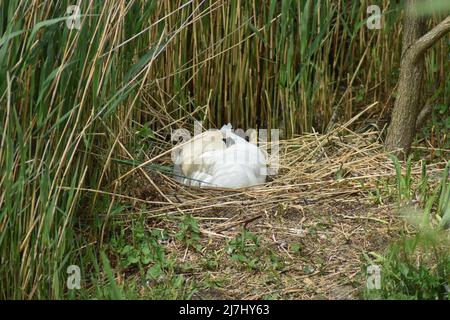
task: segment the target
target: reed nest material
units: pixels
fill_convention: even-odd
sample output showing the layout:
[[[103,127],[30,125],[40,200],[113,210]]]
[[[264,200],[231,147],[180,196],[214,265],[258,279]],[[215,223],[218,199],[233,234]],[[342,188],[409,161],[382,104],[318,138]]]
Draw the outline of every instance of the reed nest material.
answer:
[[[127,190],[131,190],[128,196],[139,208],[135,214],[145,215],[149,228],[160,228],[175,232],[178,225],[176,218],[186,214],[192,214],[199,222],[203,248],[201,252],[189,249],[174,241],[167,244],[167,250],[176,255],[180,262],[191,261],[197,270],[186,274],[194,281],[207,277],[222,281],[221,289],[199,291],[194,298],[242,298],[247,299],[272,298],[312,298],[347,299],[356,298],[365,284],[363,253],[382,250],[390,240],[398,235],[403,223],[397,214],[395,201],[391,198],[384,198],[374,203],[376,190],[383,192],[390,188],[395,189],[395,169],[380,141],[380,136],[378,131],[353,132],[346,126],[339,126],[327,135],[307,134],[288,140],[280,141],[280,168],[278,174],[270,178],[266,184],[247,189],[233,190],[188,187],[178,183],[168,175],[159,172],[137,171],[128,176]],[[285,262],[285,269],[276,272],[276,280],[272,281],[270,273],[250,271],[232,264],[224,251],[227,243],[244,229],[249,230],[259,236],[264,246],[275,252]],[[208,252],[223,253],[220,257],[220,267],[216,270],[204,270],[199,262]],[[428,165],[428,177],[438,179],[443,163]],[[156,161],[163,165],[170,165],[170,157],[168,153]],[[411,170],[413,178],[421,174],[420,164],[414,164]],[[288,250],[292,244],[299,244],[302,249],[297,255]],[[127,220],[133,218],[133,212],[116,218]]]
[[[303,210],[318,203],[324,204],[341,203],[373,203],[373,194],[382,179],[395,178],[395,169],[380,141],[378,132],[372,131],[357,133],[341,126],[329,135],[307,134],[288,140],[280,141],[279,164],[279,173],[269,178],[266,184],[250,188],[233,190],[210,188],[187,187],[178,183],[168,175],[157,172],[146,172],[143,176],[135,174],[131,189],[127,183],[127,189],[133,190],[132,196],[135,201],[149,204],[147,214],[149,218],[174,214],[193,214],[197,215],[212,212],[217,216],[219,211],[229,216],[243,212],[247,216],[283,206],[292,207]],[[428,166],[428,172],[431,178],[438,176],[445,163],[433,163]],[[411,170],[411,176],[418,176],[421,172],[420,163],[415,163]],[[170,158],[168,154],[159,160],[161,164],[170,165]],[[395,180],[391,179],[390,184],[394,187]]]

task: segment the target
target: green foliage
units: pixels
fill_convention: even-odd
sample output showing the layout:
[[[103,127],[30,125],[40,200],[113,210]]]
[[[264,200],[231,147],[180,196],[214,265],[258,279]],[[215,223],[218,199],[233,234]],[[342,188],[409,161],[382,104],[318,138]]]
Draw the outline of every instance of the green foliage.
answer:
[[[259,241],[258,237],[254,234],[244,229],[233,239],[229,241],[228,245],[226,250],[232,260],[236,261],[242,264],[250,269],[256,269],[260,260],[258,249],[259,249]]]
[[[449,137],[450,127],[450,104],[446,102],[444,103],[438,103],[434,104],[431,113],[430,121],[427,121],[420,131],[420,135],[418,135],[418,138],[425,138],[432,144],[440,147],[432,152],[438,157],[444,157],[448,156],[448,152],[443,151],[442,149],[450,149],[450,141]],[[439,90],[439,96],[444,96],[446,101],[449,101],[450,97],[450,86],[446,84],[445,90]],[[450,68],[450,59],[445,63],[447,63]]]
[[[235,238],[229,241],[227,246],[226,251],[230,258],[232,260],[243,266],[249,270],[263,270],[267,271],[274,270],[280,270],[284,268],[284,262],[270,249],[261,245],[260,240],[257,235],[244,229],[235,237]]]
[[[444,0],[425,0],[423,1],[417,2],[417,3],[416,7],[420,15],[430,15],[438,13],[450,13],[450,4],[448,1]]]
[[[0,135],[0,235],[0,297],[13,299],[63,298],[67,292],[66,283],[66,268],[72,264],[80,265],[90,259],[84,257],[93,238],[100,239],[101,235],[99,212],[96,201],[101,198],[81,190],[99,190],[105,185],[106,176],[114,176],[118,167],[110,168],[108,153],[116,148],[114,140],[124,124],[133,132],[133,125],[122,111],[129,110],[141,78],[136,78],[135,83],[124,83],[124,77],[133,64],[132,56],[152,46],[149,40],[142,36],[116,50],[117,46],[139,32],[143,26],[141,19],[146,19],[154,9],[148,4],[138,5],[139,18],[129,14],[121,14],[121,21],[109,21],[117,4],[107,1],[80,4],[83,22],[80,30],[66,27],[66,8],[73,3],[69,1],[47,2],[36,6],[22,0],[2,2],[0,18],[0,120],[2,129]],[[113,29],[120,25],[127,26],[124,30]],[[114,33],[118,37],[108,37]]]
[[[434,230],[423,230],[413,237],[406,237],[392,244],[384,256],[374,262],[381,265],[381,289],[366,290],[365,294],[366,298],[377,299],[450,299],[450,293],[449,289],[450,281],[450,253],[448,249],[450,245],[449,239],[447,234]]]
[[[436,191],[436,196],[438,200],[437,209],[437,216],[440,221],[440,227],[450,227],[450,181],[449,176],[450,168],[450,160],[443,172],[442,176],[441,181],[437,190]]]
[[[412,198],[412,179],[411,175],[412,161],[412,155],[409,156],[406,162],[406,171],[403,176],[402,171],[401,165],[398,159],[395,155],[391,155],[390,157],[393,162],[396,173],[397,183],[398,198],[398,202],[401,203],[406,201],[410,201]]]
[[[199,251],[201,250],[201,246],[199,242],[200,240],[200,232],[199,227],[197,221],[193,216],[188,214],[184,216],[179,226],[180,230],[176,235],[177,239],[181,241],[189,247],[191,247]]]
[[[190,298],[196,290],[195,284],[191,283],[181,274],[177,274],[178,270],[184,271],[189,270],[189,266],[184,264],[176,264],[174,258],[167,255],[164,246],[170,238],[164,230],[154,229],[148,230],[145,225],[141,218],[139,221],[133,221],[133,225],[129,236],[122,230],[112,238],[110,256],[118,258],[113,269],[109,260],[103,252],[101,256],[105,279],[101,269],[97,268],[91,280],[92,287],[85,288],[77,295],[82,298],[93,297],[101,299],[183,299]],[[127,277],[118,283],[114,275],[120,275]],[[95,261],[96,257],[91,257]]]
[[[167,236],[164,231],[158,230],[146,231],[143,221],[133,225],[132,237],[133,239],[132,244],[123,244],[123,241],[113,240],[112,244],[119,255],[120,259],[120,264],[121,268],[138,267],[141,271],[146,270],[145,277],[149,280],[153,280],[158,279],[163,276],[165,271],[173,271],[174,261],[167,259],[164,248],[160,243],[162,241],[167,240]]]
[[[377,264],[381,266],[381,289],[366,290],[364,294],[368,299],[450,299],[450,237],[449,232],[445,229],[448,225],[448,217],[450,197],[449,162],[443,171],[439,185],[433,190],[428,190],[428,181],[426,173],[426,165],[422,164],[422,174],[419,186],[424,205],[422,210],[405,207],[399,208],[402,214],[413,227],[417,229],[417,233],[413,236],[404,236],[399,240],[391,244],[383,256],[376,256],[375,260],[366,257],[370,264]],[[394,160],[397,170],[398,192],[400,200],[407,199],[411,194],[410,169],[406,176],[401,175],[399,162]],[[410,160],[406,166],[411,167]]]
[[[302,248],[301,244],[297,243],[294,243],[290,245],[290,251],[293,253],[301,253]]]
[[[123,298],[123,294],[116,283],[111,266],[109,260],[104,252],[101,252],[101,257],[105,273],[106,273],[109,283],[110,287],[108,292],[110,292],[110,298],[114,300],[124,299]]]

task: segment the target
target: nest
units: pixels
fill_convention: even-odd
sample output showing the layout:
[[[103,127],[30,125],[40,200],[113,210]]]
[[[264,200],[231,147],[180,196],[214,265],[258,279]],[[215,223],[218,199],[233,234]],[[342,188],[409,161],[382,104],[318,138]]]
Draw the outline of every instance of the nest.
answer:
[[[279,171],[265,185],[236,190],[188,187],[178,183],[167,174],[145,171],[143,166],[134,171],[126,190],[133,190],[126,201],[132,198],[140,216],[144,214],[150,228],[177,230],[176,217],[189,214],[195,217],[199,223],[203,248],[200,253],[173,242],[166,249],[176,253],[180,262],[191,261],[194,266],[209,252],[224,253],[218,256],[220,267],[216,270],[205,270],[201,267],[187,275],[198,281],[207,277],[222,280],[222,288],[197,293],[199,298],[240,298],[245,299],[274,298],[311,299],[318,298],[345,299],[357,297],[364,287],[363,254],[381,250],[398,234],[404,222],[398,216],[394,199],[380,197],[380,193],[388,194],[387,189],[395,187],[395,168],[382,146],[378,131],[356,132],[350,131],[349,123],[335,129],[328,135],[308,134],[279,142]],[[277,281],[270,280],[269,273],[246,269],[230,263],[224,251],[227,243],[245,229],[257,235],[265,247],[276,253],[285,264],[285,269],[275,271]],[[153,161],[163,164],[170,164],[169,152],[167,151]],[[428,165],[428,172],[431,177],[442,168],[442,164]],[[411,173],[413,177],[421,174],[420,164],[414,164]],[[301,248],[300,253],[293,253],[291,249],[295,245]],[[134,213],[129,213],[121,219],[130,219]]]

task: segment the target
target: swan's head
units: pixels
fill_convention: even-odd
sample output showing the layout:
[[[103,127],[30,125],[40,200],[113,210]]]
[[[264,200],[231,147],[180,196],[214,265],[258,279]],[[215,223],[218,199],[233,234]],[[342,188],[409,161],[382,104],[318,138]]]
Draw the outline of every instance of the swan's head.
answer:
[[[226,146],[223,140],[223,134],[218,130],[210,130],[198,135],[193,137],[187,144],[183,146],[181,153],[181,168],[184,174],[189,175],[198,168],[196,167],[203,165],[203,162],[201,156],[204,152],[222,150],[226,148]]]

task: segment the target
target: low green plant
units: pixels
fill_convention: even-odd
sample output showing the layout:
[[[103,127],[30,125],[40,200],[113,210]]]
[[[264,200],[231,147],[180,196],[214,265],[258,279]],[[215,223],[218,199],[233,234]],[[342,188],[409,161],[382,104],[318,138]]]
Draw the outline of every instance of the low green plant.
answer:
[[[176,238],[181,241],[189,247],[193,248],[199,251],[201,250],[200,239],[200,231],[197,220],[193,216],[188,214],[184,216],[184,217],[179,225],[180,231],[176,234]]]
[[[236,261],[244,265],[250,269],[257,269],[259,260],[258,257],[258,251],[260,244],[259,238],[253,233],[243,229],[235,238],[229,241],[227,248],[227,252],[232,260]]]
[[[439,195],[438,199],[437,210],[437,216],[440,221],[440,227],[449,227],[450,221],[450,181],[449,177],[450,165],[450,161],[449,161],[443,173],[440,184],[438,188]]]
[[[401,165],[398,159],[395,155],[391,155],[390,157],[393,163],[396,173],[397,184],[398,200],[399,203],[402,203],[406,201],[410,201],[412,198],[412,178],[411,174],[412,162],[412,155],[409,156],[406,162],[406,170],[405,174],[402,174],[402,170]]]
[[[381,287],[378,289],[366,289],[365,294],[365,298],[371,299],[450,299],[450,293],[449,289],[450,281],[450,255],[448,250],[450,243],[448,238],[448,234],[435,230],[424,230],[411,237],[405,237],[391,245],[384,256],[380,257],[371,263],[379,264],[381,268]]]
[[[132,243],[124,243],[124,236],[122,234],[112,242],[114,250],[118,253],[120,260],[120,267],[124,268],[137,267],[143,272],[145,269],[145,278],[148,280],[158,279],[163,276],[164,271],[171,271],[174,265],[174,261],[167,258],[163,247],[160,242],[166,240],[168,236],[164,231],[154,229],[150,231],[147,231],[143,222],[138,222],[133,226],[132,237]]]
[[[262,245],[258,236],[250,231],[243,229],[235,238],[229,241],[226,250],[227,253],[230,257],[230,259],[237,262],[250,270],[269,271],[273,271],[282,270],[285,266],[284,261],[271,249]]]
[[[365,256],[370,264],[378,264],[381,268],[381,287],[376,289],[366,289],[364,293],[365,299],[450,299],[450,234],[446,228],[449,220],[450,184],[448,177],[450,161],[443,172],[439,185],[433,190],[426,192],[425,186],[427,182],[425,166],[422,167],[422,176],[419,188],[423,190],[423,196],[427,198],[422,209],[415,209],[407,207],[400,208],[403,217],[417,230],[413,236],[406,235],[390,245],[384,255],[375,255],[375,260]],[[402,188],[398,195],[403,199],[405,195],[411,194],[406,189],[410,179],[405,177],[399,177],[398,188]]]
[[[99,264],[95,256],[89,257],[89,261],[93,262],[92,275],[87,286],[83,287],[73,298],[124,299],[189,299],[196,290],[196,285],[179,272],[186,270],[190,267],[186,264],[177,266],[173,257],[167,253],[163,244],[169,240],[169,236],[165,230],[155,229],[148,229],[145,225],[144,220],[132,221],[131,234],[127,233],[123,227],[111,240],[109,246],[110,250],[108,254],[101,252]],[[115,279],[120,274],[121,282]]]
[[[450,149],[450,140],[448,136],[448,132],[450,132],[450,105],[447,103],[436,103],[432,109],[431,114],[431,118],[421,129],[420,135],[418,135],[418,138],[425,139],[430,142],[434,144],[440,146],[434,150],[433,149],[433,153],[438,157],[448,157],[448,151],[444,151]],[[446,85],[443,89],[437,91],[440,96],[444,97],[448,100],[450,93],[450,86]]]
[[[109,286],[110,298],[116,300],[125,298],[124,297],[123,292],[119,287],[117,284],[113,274],[113,271],[111,267],[110,262],[108,258],[104,252],[101,252],[101,257],[103,265],[104,270],[108,280]]]

